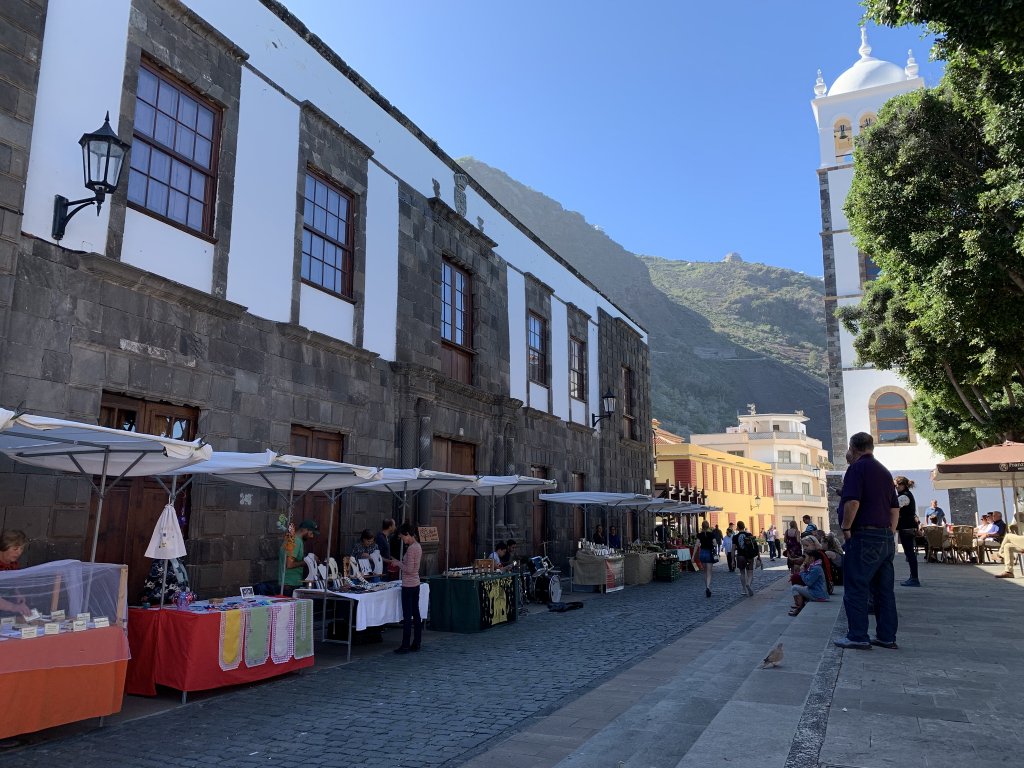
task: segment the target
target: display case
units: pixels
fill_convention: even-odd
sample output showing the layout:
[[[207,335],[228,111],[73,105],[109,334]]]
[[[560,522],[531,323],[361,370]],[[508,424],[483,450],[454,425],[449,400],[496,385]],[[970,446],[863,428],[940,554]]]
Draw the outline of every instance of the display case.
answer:
[[[18,570],[0,572],[0,682],[8,705],[0,718],[0,739],[93,717],[102,717],[120,711],[129,652],[125,628],[127,566],[64,560]]]

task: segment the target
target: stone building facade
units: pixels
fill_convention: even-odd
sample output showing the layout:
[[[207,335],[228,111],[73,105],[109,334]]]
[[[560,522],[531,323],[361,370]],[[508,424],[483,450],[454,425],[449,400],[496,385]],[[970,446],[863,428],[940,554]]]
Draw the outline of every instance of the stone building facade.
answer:
[[[479,474],[542,474],[567,489],[643,492],[651,488],[649,359],[646,332],[510,214],[435,144],[277,2],[250,0],[245,8],[204,0],[14,0],[0,8],[0,380],[0,407],[210,442],[216,450],[287,452],[377,466],[419,467]],[[277,521],[285,506],[276,494],[218,482],[199,481],[176,502],[189,547],[187,565],[197,590],[210,596],[273,577],[280,538]],[[25,468],[0,457],[0,527],[25,529],[32,541],[22,563],[85,557],[96,519],[90,480]],[[96,216],[87,210],[71,221],[60,244],[49,235],[54,193],[75,197],[82,182],[76,141],[108,108],[118,136],[132,144],[132,170]],[[130,563],[134,600],[146,562],[142,554],[167,493],[153,480],[138,479],[114,487],[100,522],[100,559]],[[496,506],[495,535],[517,537],[523,555],[543,550],[562,561],[582,531],[571,510],[518,496]],[[208,166],[148,136],[141,117],[154,78],[177,93],[178,113],[158,111],[197,155],[203,132],[191,104],[217,116]],[[451,563],[462,564],[492,545],[487,503],[456,499],[451,505]],[[398,508],[388,496],[349,491],[342,499],[332,551],[348,550],[362,528],[374,529]],[[306,218],[319,184],[350,206],[334,235]],[[172,180],[164,209],[149,195],[162,181],[152,161],[165,149],[174,169],[201,181],[183,190]],[[444,530],[447,518],[437,494],[420,494],[407,507],[409,520]],[[583,346],[585,395],[569,396],[569,338]],[[299,502],[292,516],[318,519],[324,532],[333,510],[316,494]],[[73,66],[77,40],[85,33],[102,49],[90,71]],[[530,368],[530,315],[543,318],[542,369]],[[590,426],[606,388],[623,404],[614,418]],[[310,241],[337,245],[337,262],[321,258],[322,272],[311,271]],[[172,202],[190,194],[184,220],[175,218]],[[453,314],[467,336],[452,344]],[[453,303],[452,274],[464,290]],[[313,551],[327,552],[323,535]]]

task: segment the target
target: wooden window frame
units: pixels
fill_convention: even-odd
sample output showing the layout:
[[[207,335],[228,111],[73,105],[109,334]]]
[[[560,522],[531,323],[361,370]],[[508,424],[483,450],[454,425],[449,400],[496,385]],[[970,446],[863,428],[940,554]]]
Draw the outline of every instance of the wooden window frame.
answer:
[[[354,300],[353,286],[354,270],[354,228],[356,197],[353,193],[339,186],[325,175],[312,168],[307,167],[303,183],[302,236],[300,246],[301,261],[300,270],[300,281],[318,290],[350,302]],[[340,217],[334,215],[325,207],[315,202],[315,186],[318,183],[326,187],[328,196],[333,192],[348,203],[348,217],[345,221],[344,242],[330,235],[325,229],[321,230],[315,226],[315,210],[313,222],[307,222],[305,210],[308,204],[316,208],[323,208],[326,222],[328,216],[340,220]],[[315,237],[338,250],[341,254],[341,266],[330,265],[330,269],[341,273],[341,291],[312,280],[312,264],[314,260],[322,262],[324,272],[329,264],[323,259],[314,259],[312,249]],[[306,249],[305,245],[307,231],[310,238],[310,277],[305,276]],[[314,199],[308,197],[307,189],[311,181],[314,185]]]
[[[213,242],[221,134],[223,108],[172,74],[143,59],[139,65],[140,72],[145,71],[156,77],[159,83],[163,83],[208,109],[214,114],[210,138],[210,166],[205,168],[173,147],[164,144],[155,137],[137,129],[137,117],[140,102],[153,107],[169,118],[169,114],[143,100],[136,87],[135,103],[136,113],[132,118],[133,148],[129,161],[129,185],[132,172],[145,175],[147,195],[151,178],[149,170],[151,155],[145,172],[133,167],[134,159],[137,155],[139,145],[145,145],[151,153],[154,149],[169,157],[172,167],[174,160],[207,178],[204,187],[202,226],[197,229],[186,222],[181,222],[148,206],[126,197],[128,207],[150,216],[188,233]],[[168,210],[170,205],[171,177],[172,171],[168,171]],[[175,114],[173,118],[177,136],[177,125],[184,125]],[[166,182],[156,179],[161,185]]]
[[[917,436],[908,412],[911,401],[909,393],[899,387],[881,387],[873,393],[869,400],[869,417],[872,432],[876,445],[891,446],[912,445],[917,443]],[[891,433],[896,430],[882,429],[883,422],[895,422],[895,420],[879,418],[879,413],[896,407],[894,406],[879,406],[878,402],[884,395],[894,395],[902,399],[904,415],[903,420],[906,425],[906,439],[896,440],[883,440],[881,435]]]
[[[587,401],[587,378],[586,374],[587,350],[586,341],[570,335],[569,344],[569,394],[571,398],[585,402]]]
[[[548,387],[547,362],[547,320],[534,312],[529,312],[527,319],[527,357],[528,377],[529,381]],[[535,323],[538,327],[535,331],[534,327]]]

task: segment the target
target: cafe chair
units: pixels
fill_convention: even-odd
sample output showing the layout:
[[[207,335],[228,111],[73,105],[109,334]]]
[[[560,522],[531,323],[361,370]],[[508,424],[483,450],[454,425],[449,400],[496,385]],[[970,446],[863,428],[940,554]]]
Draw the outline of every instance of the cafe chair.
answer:
[[[926,560],[930,560],[934,557],[936,561],[948,562],[946,552],[952,553],[952,544],[943,526],[929,526],[924,529],[927,543],[926,554]]]
[[[972,526],[954,526],[952,537],[952,553],[955,560],[962,558],[962,562],[969,563],[972,557],[975,553],[974,541],[974,530]]]

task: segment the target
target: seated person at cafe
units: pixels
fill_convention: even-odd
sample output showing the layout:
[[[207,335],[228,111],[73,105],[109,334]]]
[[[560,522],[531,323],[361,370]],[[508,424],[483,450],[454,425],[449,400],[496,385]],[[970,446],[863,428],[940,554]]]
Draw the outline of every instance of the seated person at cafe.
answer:
[[[351,556],[361,570],[366,579],[373,583],[380,582],[383,568],[383,561],[377,546],[374,535],[369,529],[365,529],[361,532],[359,541],[354,545],[351,551]]]
[[[997,550],[1002,542],[1006,532],[1006,525],[1002,518],[1002,512],[995,511],[990,514],[990,523],[983,532],[981,528],[977,530],[974,542],[976,548],[978,563],[984,562],[986,550]]]
[[[495,570],[502,570],[505,566],[503,561],[508,557],[508,549],[506,541],[499,541],[496,545],[495,550],[491,553],[490,558],[495,563]]]
[[[612,525],[609,529],[608,546],[619,550],[622,546],[621,537],[616,526]]]
[[[278,574],[283,571],[282,584],[282,594],[290,596],[295,589],[302,586],[306,570],[304,562],[306,541],[310,541],[319,534],[319,527],[316,522],[308,519],[300,523],[294,534],[286,534],[279,552],[279,559]]]
[[[593,543],[601,545],[607,545],[607,541],[603,524],[597,524],[593,537]]]
[[[188,574],[180,559],[173,558],[166,561],[166,581],[164,575],[165,560],[153,560],[150,571],[144,582],[143,587],[142,601],[155,605],[166,604],[173,604],[179,592],[187,592],[190,588]],[[161,592],[164,598],[161,602]]]
[[[1004,571],[996,575],[996,578],[1014,578],[1014,568],[1020,553],[1024,552],[1024,505],[1015,514],[1015,523],[1009,526],[1009,530],[1004,536],[997,555],[1004,565]]]

